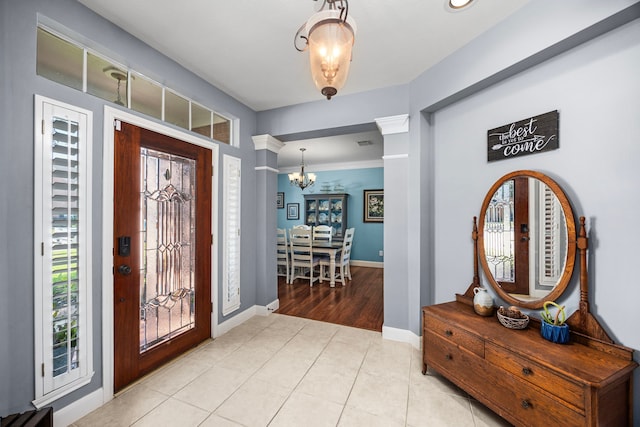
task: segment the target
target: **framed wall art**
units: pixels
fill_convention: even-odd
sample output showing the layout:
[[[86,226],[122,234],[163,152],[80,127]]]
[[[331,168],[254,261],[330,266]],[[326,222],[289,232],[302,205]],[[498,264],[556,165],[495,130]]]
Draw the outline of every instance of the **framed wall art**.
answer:
[[[384,192],[381,188],[376,190],[364,190],[364,209],[363,222],[383,222],[384,218]]]
[[[284,207],[284,192],[277,192],[276,205],[278,209],[283,209]]]
[[[299,203],[288,203],[287,206],[287,220],[298,220],[299,218]]]

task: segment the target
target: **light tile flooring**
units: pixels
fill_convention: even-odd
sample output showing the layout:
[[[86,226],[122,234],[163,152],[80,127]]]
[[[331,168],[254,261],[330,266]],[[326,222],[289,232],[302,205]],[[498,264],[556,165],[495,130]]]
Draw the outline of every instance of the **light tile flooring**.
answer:
[[[429,372],[426,376],[421,373],[421,353],[408,344],[383,340],[380,333],[278,314],[256,316],[222,336],[204,344],[141,380],[98,409],[76,422],[74,426],[309,426],[453,426],[457,427],[508,426],[505,422],[439,375]]]

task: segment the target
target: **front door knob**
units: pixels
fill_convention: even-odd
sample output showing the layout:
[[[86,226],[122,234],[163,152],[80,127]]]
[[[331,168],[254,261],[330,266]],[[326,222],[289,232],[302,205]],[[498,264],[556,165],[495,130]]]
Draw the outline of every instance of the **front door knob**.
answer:
[[[125,264],[123,264],[118,267],[118,272],[122,274],[123,275],[128,275],[130,274],[132,270],[130,266]]]

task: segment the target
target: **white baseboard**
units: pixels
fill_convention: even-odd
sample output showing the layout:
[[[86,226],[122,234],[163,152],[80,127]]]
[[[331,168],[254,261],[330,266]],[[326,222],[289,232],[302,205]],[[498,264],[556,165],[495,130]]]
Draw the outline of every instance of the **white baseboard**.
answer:
[[[243,323],[256,315],[267,316],[279,308],[279,298],[264,306],[255,305],[249,308],[229,319],[219,324],[217,330],[217,336],[220,336]]]
[[[266,306],[266,308],[268,312],[268,314],[279,309],[279,299],[277,299],[275,300]]]
[[[363,267],[380,268],[384,268],[384,262],[367,261],[361,260],[351,260],[350,263],[352,266]]]
[[[54,412],[54,426],[59,427],[68,426],[98,408],[104,404],[104,395],[103,388],[101,388],[89,394]]]
[[[259,305],[254,306],[256,315],[266,316],[270,314],[279,308],[279,299],[276,299],[270,303],[265,306],[257,306]]]
[[[421,337],[412,332],[408,330],[400,329],[390,327],[382,326],[382,335],[383,339],[395,341],[404,342],[410,344],[415,348],[419,350],[421,349]]]
[[[223,322],[218,325],[218,335],[216,336],[221,336],[235,327],[238,326],[257,314],[257,306],[253,306],[249,308],[229,319]]]

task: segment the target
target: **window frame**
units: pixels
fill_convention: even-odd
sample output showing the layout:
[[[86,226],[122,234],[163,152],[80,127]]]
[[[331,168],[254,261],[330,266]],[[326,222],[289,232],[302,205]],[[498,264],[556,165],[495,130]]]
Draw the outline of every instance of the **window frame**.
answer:
[[[92,112],[51,99],[36,95],[34,106],[34,245],[34,338],[35,398],[32,402],[36,408],[40,408],[89,383],[94,375],[93,366],[93,336],[91,310],[92,304],[92,228],[91,193],[92,179],[89,171],[92,159]],[[53,340],[52,333],[53,321],[51,309],[53,297],[51,288],[52,254],[51,211],[52,189],[52,119],[61,115],[78,122],[78,250],[78,367],[61,377],[53,377]]]
[[[191,105],[195,103],[211,112],[211,134],[208,138],[215,142],[237,148],[240,148],[239,133],[239,119],[228,113],[223,113],[198,103],[174,89],[161,84],[159,78],[153,78],[134,69],[123,65],[123,61],[116,61],[100,52],[103,48],[83,38],[77,34],[67,34],[69,31],[55,22],[39,15],[37,29],[50,34],[73,46],[83,50],[82,86],[81,91],[109,102],[113,100],[103,98],[98,95],[92,94],[87,91],[87,59],[89,54],[96,56],[110,63],[122,71],[127,73],[127,88],[126,104],[122,107],[150,116],[177,127],[192,132],[190,116],[188,126],[184,127],[165,121],[165,102],[166,90],[185,99],[189,102],[189,114],[191,114]],[[132,83],[135,78],[142,78],[161,89],[160,114],[142,111],[138,108],[133,108],[132,95],[134,86]],[[229,141],[225,142],[214,138],[214,127],[215,115],[229,122]],[[36,51],[36,74],[49,80],[49,77],[37,73],[38,56]],[[55,80],[51,80],[64,85],[65,83]],[[204,135],[197,133],[202,137]]]
[[[241,274],[241,174],[241,159],[225,154],[223,158],[223,243],[222,289],[223,293],[222,308],[222,315],[226,316],[240,308]],[[230,216],[233,214],[229,208],[231,203],[236,203],[235,217]],[[231,248],[235,248],[236,254],[230,254]],[[238,184],[233,188],[234,181]],[[231,174],[237,173],[236,178]],[[238,225],[234,230],[234,224]]]

